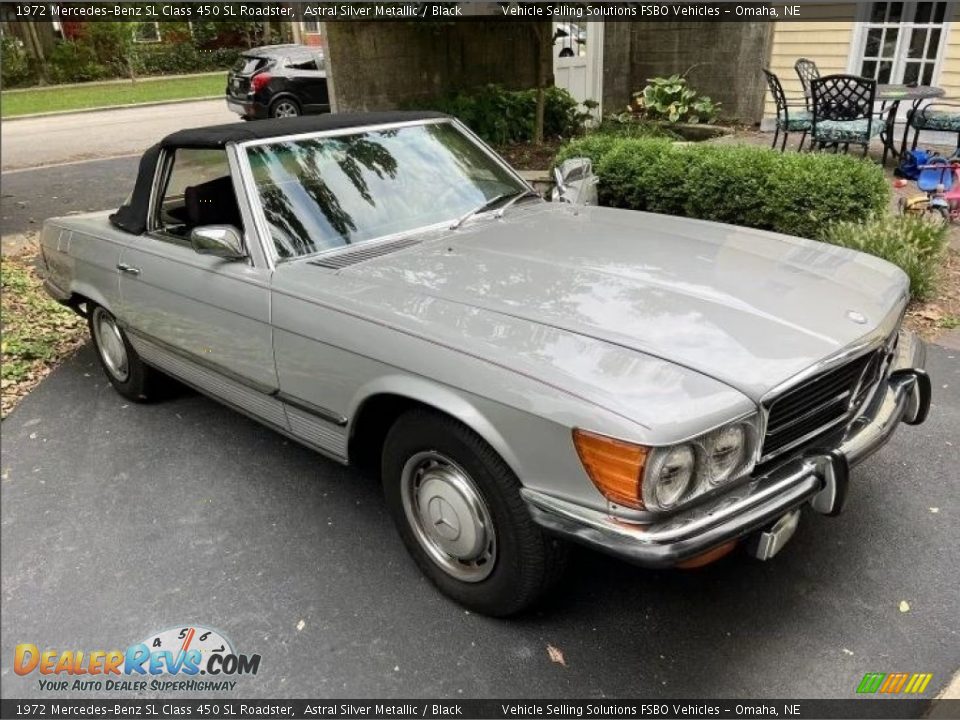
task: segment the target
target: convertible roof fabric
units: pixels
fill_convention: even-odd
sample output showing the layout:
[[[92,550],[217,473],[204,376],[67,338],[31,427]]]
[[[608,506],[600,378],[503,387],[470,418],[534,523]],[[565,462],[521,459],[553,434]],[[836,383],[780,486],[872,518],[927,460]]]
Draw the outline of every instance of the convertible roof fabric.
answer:
[[[130,199],[108,218],[115,226],[130,233],[141,234],[146,231],[151,189],[161,151],[165,149],[211,149],[224,148],[228,143],[267,139],[291,135],[392,123],[444,118],[449,116],[437,112],[407,111],[329,114],[233,123],[178,131],[169,135],[146,151],[140,161],[137,178]]]

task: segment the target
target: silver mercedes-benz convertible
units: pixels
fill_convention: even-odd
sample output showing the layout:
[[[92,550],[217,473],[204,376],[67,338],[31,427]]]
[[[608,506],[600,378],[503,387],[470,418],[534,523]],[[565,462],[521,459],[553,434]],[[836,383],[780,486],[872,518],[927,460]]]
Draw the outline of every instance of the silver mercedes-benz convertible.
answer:
[[[517,173],[457,120],[434,113],[333,115],[227,125],[175,132],[144,153],[132,195],[119,210],[47,220],[41,237],[48,292],[86,317],[105,373],[120,394],[135,401],[155,398],[171,376],[334,459],[377,471],[401,538],[424,573],[445,593],[479,612],[505,616],[529,606],[559,577],[569,539],[651,567],[702,565],[740,545],[761,560],[774,556],[793,533],[803,510],[836,516],[845,504],[850,467],[881,447],[900,423],[919,424],[929,411],[930,393],[922,343],[900,327],[909,292],[906,275],[881,259],[808,240],[701,221],[542,199]]]

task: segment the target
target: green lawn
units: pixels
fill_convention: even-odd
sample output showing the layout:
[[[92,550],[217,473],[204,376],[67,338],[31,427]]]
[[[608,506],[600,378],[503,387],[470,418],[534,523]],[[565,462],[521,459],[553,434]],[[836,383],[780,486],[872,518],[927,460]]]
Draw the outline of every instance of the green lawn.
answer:
[[[108,83],[91,83],[80,86],[66,87],[50,86],[42,88],[0,93],[0,116],[5,118],[35,113],[76,110],[93,107],[114,106],[145,102],[185,99],[223,94],[226,83],[226,71],[217,74],[165,79],[141,79],[136,82]]]

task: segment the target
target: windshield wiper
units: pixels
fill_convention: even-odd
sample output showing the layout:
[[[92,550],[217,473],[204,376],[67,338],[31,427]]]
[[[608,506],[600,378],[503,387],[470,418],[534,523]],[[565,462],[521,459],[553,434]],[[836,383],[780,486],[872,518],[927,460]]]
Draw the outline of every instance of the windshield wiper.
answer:
[[[457,229],[465,222],[474,216],[488,209],[501,201],[514,195],[516,193],[503,193],[487,200],[478,206],[463,215],[450,226],[451,231]]]
[[[504,213],[513,205],[520,200],[531,196],[540,197],[538,193],[530,189],[525,189],[515,194],[512,198],[499,209],[495,216],[495,217],[499,218],[503,217]]]

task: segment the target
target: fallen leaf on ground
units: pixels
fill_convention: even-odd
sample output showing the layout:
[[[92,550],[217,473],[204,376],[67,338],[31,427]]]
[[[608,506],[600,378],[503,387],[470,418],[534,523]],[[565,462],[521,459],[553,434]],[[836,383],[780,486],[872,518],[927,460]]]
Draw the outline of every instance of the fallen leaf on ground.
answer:
[[[905,613],[910,611],[910,606],[908,602],[906,601],[901,601],[899,604],[899,610],[901,613]]]
[[[559,664],[566,667],[564,655],[560,649],[548,644],[547,647],[547,652],[550,660],[555,663]]]

